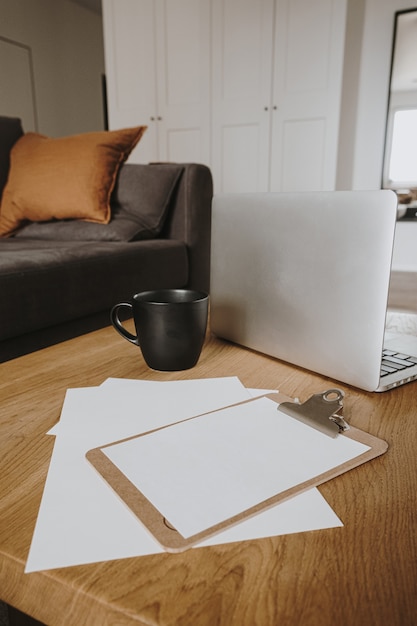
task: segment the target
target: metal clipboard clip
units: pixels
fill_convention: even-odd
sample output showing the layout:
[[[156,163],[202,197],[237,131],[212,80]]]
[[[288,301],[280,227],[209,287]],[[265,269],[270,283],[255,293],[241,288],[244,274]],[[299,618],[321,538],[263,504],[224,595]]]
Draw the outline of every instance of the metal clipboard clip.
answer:
[[[325,434],[334,438],[340,433],[349,429],[349,426],[342,416],[344,392],[336,388],[333,388],[321,393],[315,394],[301,404],[294,402],[284,402],[279,404],[278,410],[316,429]]]

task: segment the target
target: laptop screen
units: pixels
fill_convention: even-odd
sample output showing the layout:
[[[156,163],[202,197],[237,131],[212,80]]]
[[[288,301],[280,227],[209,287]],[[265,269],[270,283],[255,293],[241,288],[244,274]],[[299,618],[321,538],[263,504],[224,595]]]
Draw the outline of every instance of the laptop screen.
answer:
[[[218,336],[300,366],[365,389],[374,390],[378,387],[398,199],[390,190],[370,191],[231,194],[216,195],[213,200],[211,272],[211,329]]]

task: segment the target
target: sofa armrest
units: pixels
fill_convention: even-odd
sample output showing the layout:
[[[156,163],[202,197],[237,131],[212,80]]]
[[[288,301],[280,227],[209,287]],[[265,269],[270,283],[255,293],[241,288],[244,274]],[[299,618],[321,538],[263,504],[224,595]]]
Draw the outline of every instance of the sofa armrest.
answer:
[[[189,272],[188,288],[198,289],[209,292],[210,284],[211,215],[211,208],[213,192],[213,184],[210,170],[207,166],[199,164],[183,164],[184,169],[183,173],[172,198],[172,204],[161,237],[185,241],[188,250]]]

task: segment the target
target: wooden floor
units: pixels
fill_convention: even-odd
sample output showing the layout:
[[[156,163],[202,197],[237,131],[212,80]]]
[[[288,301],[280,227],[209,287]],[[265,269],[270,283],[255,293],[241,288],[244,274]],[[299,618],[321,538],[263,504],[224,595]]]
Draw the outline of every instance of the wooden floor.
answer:
[[[388,308],[391,310],[412,312],[417,314],[417,272],[404,272],[392,271],[391,282],[388,303]]]

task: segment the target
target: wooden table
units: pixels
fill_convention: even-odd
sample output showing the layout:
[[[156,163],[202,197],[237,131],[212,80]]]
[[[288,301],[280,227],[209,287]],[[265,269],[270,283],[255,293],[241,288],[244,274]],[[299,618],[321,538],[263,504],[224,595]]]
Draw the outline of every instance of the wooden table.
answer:
[[[154,373],[145,367],[138,348],[121,339],[110,327],[0,365],[0,598],[48,625],[71,626],[173,625],[190,626],[311,626],[411,626],[417,624],[417,385],[413,383],[383,394],[369,394],[338,384],[346,393],[344,415],[350,423],[388,441],[390,448],[385,455],[321,486],[320,490],[344,523],[344,527],[187,551],[177,555],[163,554],[27,574],[23,574],[53,446],[52,438],[44,434],[58,420],[66,388],[98,385],[109,376],[161,380],[237,375],[247,387],[278,388],[284,393],[304,400],[313,393],[335,386],[335,382],[266,357],[210,338],[195,369],[181,373]]]

